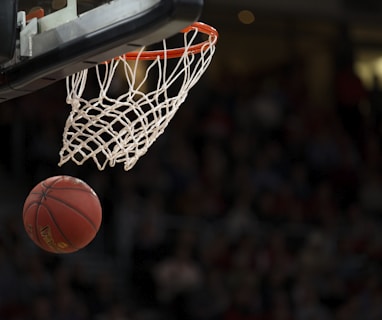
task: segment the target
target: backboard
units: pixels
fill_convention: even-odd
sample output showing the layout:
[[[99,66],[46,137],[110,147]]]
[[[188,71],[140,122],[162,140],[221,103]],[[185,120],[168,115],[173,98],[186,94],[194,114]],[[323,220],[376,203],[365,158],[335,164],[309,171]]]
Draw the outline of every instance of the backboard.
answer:
[[[43,0],[19,0],[17,16],[9,24],[7,36],[16,40],[9,45],[8,52],[0,54],[0,103],[38,90],[79,71],[92,67],[112,58],[148,45],[159,42],[163,39],[170,37],[191,24],[199,18],[204,0]]]
[[[15,49],[16,41],[16,35],[17,23],[16,25],[17,17],[17,0],[9,0],[3,2],[0,12],[0,38],[2,42],[0,49],[0,64],[5,62],[12,58]]]

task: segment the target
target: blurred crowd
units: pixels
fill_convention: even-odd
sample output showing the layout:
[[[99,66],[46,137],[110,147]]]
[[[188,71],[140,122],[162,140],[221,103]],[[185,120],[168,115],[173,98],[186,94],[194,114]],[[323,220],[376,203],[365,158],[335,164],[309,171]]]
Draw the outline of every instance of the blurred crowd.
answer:
[[[69,164],[57,167],[63,124],[68,111],[61,82],[46,91],[8,103],[1,108],[1,141],[9,156],[1,159],[3,201],[13,202],[14,207],[3,206],[0,242],[0,319],[17,320],[310,320],[382,320],[382,247],[381,216],[382,212],[381,135],[382,96],[377,82],[372,90],[365,88],[348,63],[339,65],[333,78],[332,105],[317,105],[308,100],[303,61],[292,61],[267,72],[244,77],[227,73],[216,83],[205,78],[193,91],[165,132],[130,172],[122,173],[122,167],[99,172],[90,164],[78,167]],[[24,232],[21,220],[22,203],[30,188],[39,181],[54,174],[71,174],[84,179],[96,190],[103,204],[103,225],[96,239],[86,248],[75,254],[61,256],[45,253],[34,246]]]

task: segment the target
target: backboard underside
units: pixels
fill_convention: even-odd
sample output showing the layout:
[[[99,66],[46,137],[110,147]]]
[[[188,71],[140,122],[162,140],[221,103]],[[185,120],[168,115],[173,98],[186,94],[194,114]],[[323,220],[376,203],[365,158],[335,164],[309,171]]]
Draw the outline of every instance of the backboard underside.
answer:
[[[31,12],[19,11],[17,15],[17,39],[14,55],[10,60],[0,64],[0,103],[38,90],[81,70],[90,68],[95,65],[141,47],[156,43],[175,34],[198,19],[203,5],[203,0],[115,0],[106,2],[102,0],[57,0],[48,9],[42,8],[45,13],[43,17],[34,17],[28,16]],[[45,2],[37,0],[36,4]],[[19,6],[22,11],[22,0]]]

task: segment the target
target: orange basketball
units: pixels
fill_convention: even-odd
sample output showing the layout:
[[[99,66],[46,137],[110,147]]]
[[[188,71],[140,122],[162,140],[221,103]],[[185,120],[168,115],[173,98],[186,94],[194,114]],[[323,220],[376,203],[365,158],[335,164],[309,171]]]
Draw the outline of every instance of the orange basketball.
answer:
[[[102,209],[99,199],[93,189],[83,181],[77,178],[66,176],[55,176],[42,181],[33,188],[25,201],[23,209],[23,221],[26,232],[36,245],[47,251],[55,253],[69,253],[74,252],[88,245],[95,237],[100,227],[102,219]]]

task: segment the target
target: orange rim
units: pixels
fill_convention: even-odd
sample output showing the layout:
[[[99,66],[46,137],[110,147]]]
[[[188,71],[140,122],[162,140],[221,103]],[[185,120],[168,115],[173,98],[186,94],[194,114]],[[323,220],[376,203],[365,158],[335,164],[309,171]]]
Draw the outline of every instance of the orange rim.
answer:
[[[210,38],[205,41],[195,44],[187,48],[187,52],[191,54],[195,54],[199,53],[203,50],[208,49],[211,45],[215,45],[217,41],[219,35],[216,29],[204,23],[200,22],[195,22],[181,31],[181,33],[186,33],[195,30],[207,35]],[[147,51],[139,52],[135,51],[127,53],[120,57],[120,59],[131,60],[154,60],[158,58],[162,59],[167,58],[167,59],[178,58],[182,56],[186,50],[185,46],[180,48],[176,48],[164,50],[159,50]]]
[[[40,19],[41,18],[45,16],[45,13],[43,8],[39,8],[39,7],[30,12],[30,13],[26,15],[26,20],[27,22],[34,18]]]

